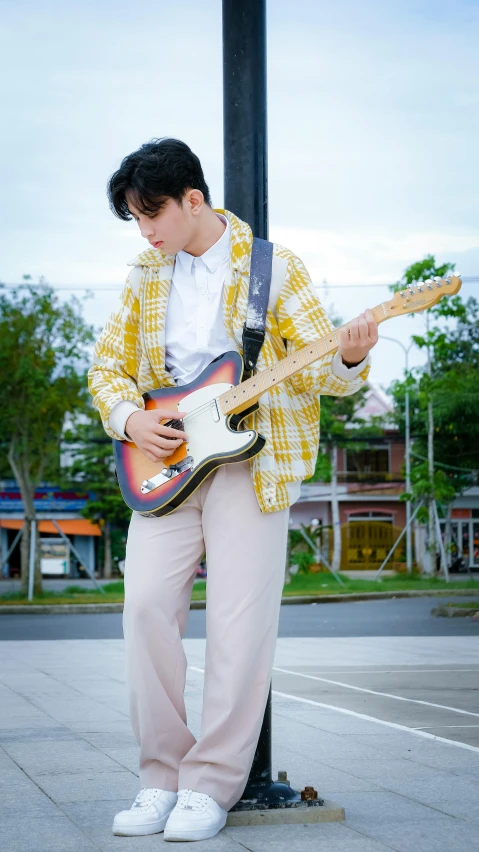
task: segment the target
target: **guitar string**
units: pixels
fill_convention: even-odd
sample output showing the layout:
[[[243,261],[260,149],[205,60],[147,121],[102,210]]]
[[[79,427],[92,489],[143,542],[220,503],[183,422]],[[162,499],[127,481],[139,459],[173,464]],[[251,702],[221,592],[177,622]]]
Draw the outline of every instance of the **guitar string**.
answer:
[[[201,414],[213,406],[217,399],[211,400],[201,406],[197,409],[195,409],[184,417],[182,420],[183,423],[189,420],[193,419]],[[276,369],[277,365],[276,363],[273,367],[267,367],[269,368],[256,375],[261,376],[269,371]],[[320,340],[314,342],[316,345],[322,343],[325,338],[321,338]],[[169,418],[173,421],[176,420],[180,420],[180,418]],[[330,354],[326,352],[323,355]],[[161,425],[167,425],[165,422]],[[277,363],[280,364],[282,359]]]
[[[199,415],[204,412],[208,409],[213,407],[216,402],[218,398],[216,398],[202,405],[188,414],[187,413],[181,422],[185,422]],[[172,421],[178,420],[180,422],[181,418],[177,417],[173,417],[169,419]],[[167,425],[167,422],[166,422],[160,425]]]

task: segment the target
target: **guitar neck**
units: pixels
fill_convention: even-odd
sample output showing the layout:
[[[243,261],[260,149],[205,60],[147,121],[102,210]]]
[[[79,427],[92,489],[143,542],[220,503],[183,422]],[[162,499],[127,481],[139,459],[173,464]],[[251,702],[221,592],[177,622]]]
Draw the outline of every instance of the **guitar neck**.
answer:
[[[240,413],[255,404],[261,396],[273,387],[326,355],[333,353],[339,348],[339,334],[340,328],[335,329],[319,340],[311,343],[292,355],[280,360],[273,366],[253,376],[244,382],[219,396],[218,400],[224,415]],[[422,311],[433,306],[445,295],[454,295],[461,289],[462,281],[459,274],[451,274],[444,278],[437,277],[409,285],[407,289],[396,292],[393,298],[375,307],[372,311],[375,321],[379,324],[392,317]]]
[[[322,338],[302,348],[292,355],[280,360],[274,366],[254,375],[249,379],[219,396],[219,402],[225,415],[242,412],[257,402],[261,396],[273,387],[326,355],[336,352],[339,347],[339,332],[342,327],[338,327]],[[386,305],[382,304],[372,310],[375,321],[379,324],[389,318]]]

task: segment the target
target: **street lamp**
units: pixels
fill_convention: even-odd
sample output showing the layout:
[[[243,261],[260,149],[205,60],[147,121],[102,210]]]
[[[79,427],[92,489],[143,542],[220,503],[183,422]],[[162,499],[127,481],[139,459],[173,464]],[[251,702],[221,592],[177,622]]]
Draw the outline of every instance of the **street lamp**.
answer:
[[[409,401],[409,392],[407,384],[407,379],[409,372],[409,360],[408,358],[410,349],[414,346],[414,341],[407,347],[398,339],[381,334],[381,339],[389,340],[396,343],[403,349],[405,356],[406,386],[405,397],[405,439],[406,443],[405,450],[406,474],[406,491],[410,493],[411,482],[410,481],[410,424]],[[406,554],[407,568],[408,572],[412,572],[412,547],[411,524],[411,503],[409,499],[406,503]]]

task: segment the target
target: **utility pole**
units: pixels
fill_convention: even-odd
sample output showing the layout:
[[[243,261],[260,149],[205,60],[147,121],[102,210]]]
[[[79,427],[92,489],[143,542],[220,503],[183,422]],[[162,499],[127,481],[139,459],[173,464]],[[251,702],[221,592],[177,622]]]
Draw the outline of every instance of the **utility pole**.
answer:
[[[381,334],[381,339],[385,339],[396,343],[403,349],[405,357],[406,388],[405,391],[405,464],[406,486],[406,492],[410,494],[411,486],[411,453],[410,430],[410,417],[409,390],[407,382],[409,377],[409,352],[414,344],[414,341],[407,347],[398,339]],[[406,552],[407,572],[412,573],[412,537],[411,500],[406,501]]]
[[[436,539],[434,503],[434,420],[431,387],[429,389],[428,406],[428,475],[431,493],[428,503],[428,551],[429,557],[426,561],[426,573],[434,574],[436,566]],[[432,374],[432,370],[429,340],[429,310],[426,313],[426,326],[428,343],[427,346],[427,371],[430,381]]]
[[[223,79],[225,208],[234,213],[249,224],[255,237],[268,239],[267,134],[266,61],[266,0],[223,0]],[[323,805],[323,801],[311,787],[307,788],[308,802],[303,801],[299,792],[291,788],[285,772],[279,773],[279,780],[273,783],[271,749],[271,691],[270,687],[261,731],[249,778],[241,799],[233,806],[232,811],[259,810]]]
[[[341,533],[337,487],[337,444],[333,442],[331,453],[331,505],[333,533],[333,547],[332,570],[335,574],[340,571],[341,561]]]

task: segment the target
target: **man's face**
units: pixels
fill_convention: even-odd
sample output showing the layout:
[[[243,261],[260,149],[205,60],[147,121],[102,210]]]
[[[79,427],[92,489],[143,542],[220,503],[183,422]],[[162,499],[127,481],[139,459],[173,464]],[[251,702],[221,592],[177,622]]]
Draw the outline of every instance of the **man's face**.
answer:
[[[169,255],[173,255],[188,246],[194,236],[197,221],[195,204],[190,197],[191,193],[187,193],[179,206],[175,199],[169,198],[164,206],[156,216],[149,217],[140,212],[127,195],[128,207],[131,213],[138,224],[142,236],[149,241],[152,246]]]

